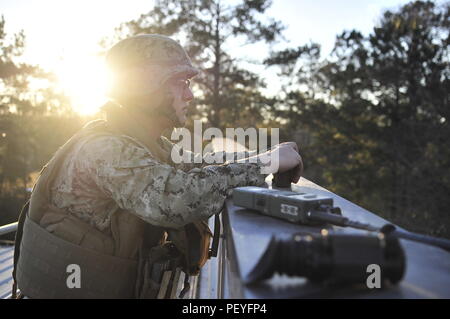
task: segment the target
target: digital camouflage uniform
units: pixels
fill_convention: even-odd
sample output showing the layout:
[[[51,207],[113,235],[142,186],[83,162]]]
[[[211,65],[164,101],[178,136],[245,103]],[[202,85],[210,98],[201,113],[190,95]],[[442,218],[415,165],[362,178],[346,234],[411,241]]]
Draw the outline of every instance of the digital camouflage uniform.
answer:
[[[181,164],[172,166],[154,159],[149,151],[128,139],[118,136],[106,136],[95,138],[81,145],[75,147],[62,166],[61,173],[56,179],[52,188],[52,199],[55,206],[66,209],[70,213],[104,232],[109,232],[110,218],[113,212],[119,207],[136,213],[139,217],[153,225],[171,227],[179,227],[196,220],[203,219],[220,212],[226,198],[234,187],[249,185],[260,185],[264,183],[264,175],[260,174],[260,165],[256,163],[234,163],[221,165]],[[169,152],[172,145],[167,139],[163,139],[164,148]]]

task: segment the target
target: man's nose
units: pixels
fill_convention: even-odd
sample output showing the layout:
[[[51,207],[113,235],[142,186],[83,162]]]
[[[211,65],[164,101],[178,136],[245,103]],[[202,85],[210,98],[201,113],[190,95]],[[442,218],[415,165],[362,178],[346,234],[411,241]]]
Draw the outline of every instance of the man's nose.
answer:
[[[192,92],[191,88],[187,87],[184,91],[183,94],[183,101],[188,102],[192,100],[193,100],[194,96]]]

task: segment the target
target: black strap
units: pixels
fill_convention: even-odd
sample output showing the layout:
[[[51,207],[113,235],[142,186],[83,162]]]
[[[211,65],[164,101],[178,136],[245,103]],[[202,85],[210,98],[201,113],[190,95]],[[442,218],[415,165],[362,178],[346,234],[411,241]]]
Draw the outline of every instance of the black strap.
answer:
[[[22,209],[19,215],[18,222],[18,226],[15,237],[14,260],[14,265],[12,274],[13,280],[12,293],[12,297],[13,299],[17,299],[17,288],[16,273],[18,260],[20,256],[20,248],[22,239],[24,223],[26,217],[28,212],[29,206],[29,201],[30,203],[29,199],[22,208]]]
[[[220,238],[221,224],[219,214],[217,214],[215,215],[214,226],[214,230],[213,239],[210,252],[210,257],[217,257],[218,249],[219,242]]]
[[[183,288],[180,293],[178,297],[179,299],[183,299],[186,293],[190,290],[189,275],[186,273],[185,272],[184,284]]]

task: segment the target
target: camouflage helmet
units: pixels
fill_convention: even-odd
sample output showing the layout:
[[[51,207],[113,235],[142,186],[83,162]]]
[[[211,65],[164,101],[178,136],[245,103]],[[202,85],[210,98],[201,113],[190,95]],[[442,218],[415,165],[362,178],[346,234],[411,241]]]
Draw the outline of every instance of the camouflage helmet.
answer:
[[[198,70],[194,68],[186,52],[180,44],[174,40],[166,36],[155,34],[143,34],[130,37],[120,41],[111,47],[106,54],[106,63],[108,67],[112,72],[114,78],[110,95],[119,94],[135,95],[150,94],[161,87],[164,83],[172,77],[177,75],[181,75],[190,78],[198,74]],[[134,79],[130,79],[130,70],[145,72],[145,81],[137,81]],[[146,82],[144,83],[135,83],[137,82]]]

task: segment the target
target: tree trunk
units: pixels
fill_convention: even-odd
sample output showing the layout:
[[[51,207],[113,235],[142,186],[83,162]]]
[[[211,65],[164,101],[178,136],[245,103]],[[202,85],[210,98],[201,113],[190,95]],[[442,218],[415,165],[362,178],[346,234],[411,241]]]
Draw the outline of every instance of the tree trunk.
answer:
[[[220,75],[221,54],[220,31],[220,14],[221,16],[220,2],[217,2],[216,6],[215,27],[215,35],[214,58],[215,58],[213,70],[214,83],[213,86],[213,106],[212,104],[213,115],[211,118],[211,123],[213,127],[220,127],[220,81],[221,73]]]

